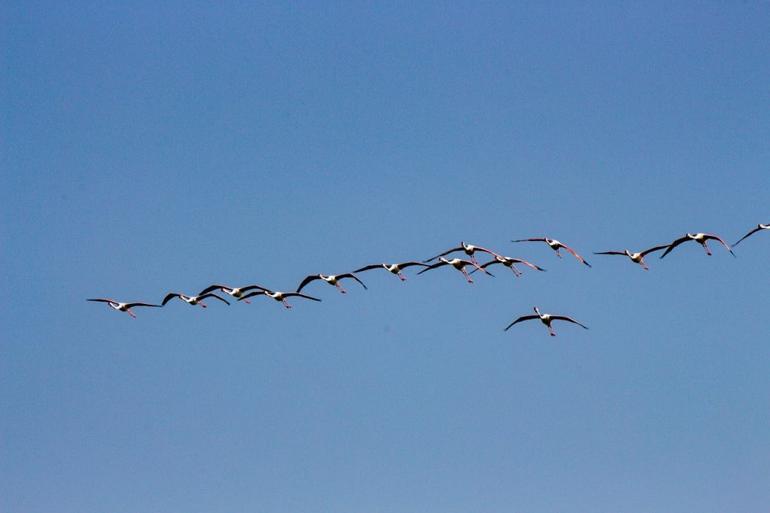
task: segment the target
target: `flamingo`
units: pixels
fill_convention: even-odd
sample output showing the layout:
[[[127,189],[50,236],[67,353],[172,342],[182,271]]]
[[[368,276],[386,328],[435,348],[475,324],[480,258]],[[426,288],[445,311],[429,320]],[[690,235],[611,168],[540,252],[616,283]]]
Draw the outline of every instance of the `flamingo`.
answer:
[[[240,287],[231,287],[224,285],[215,284],[206,288],[199,293],[199,296],[210,293],[215,290],[219,290],[229,295],[234,298],[239,299],[247,292],[260,287],[253,285],[246,286]],[[246,300],[245,303],[250,303],[250,301]]]
[[[545,272],[547,270],[528,261],[521,259],[498,255],[492,260],[481,265],[481,269],[486,269],[489,265],[501,264],[510,268],[517,277],[522,275],[522,272],[517,269],[515,265],[517,263],[525,265],[537,271]],[[474,273],[479,269],[473,269],[470,274]]]
[[[317,274],[307,276],[300,284],[296,291],[299,292],[308,284],[316,280],[322,280],[328,284],[334,286],[343,294],[348,292],[340,285],[339,281],[345,278],[349,278],[354,280],[361,284],[366,291],[367,289],[366,285],[357,277],[352,273],[344,273],[346,274],[332,275]]]
[[[439,257],[439,262],[435,264],[431,265],[420,271],[416,274],[422,274],[433,269],[447,265],[450,265],[459,271],[463,273],[468,283],[473,283],[473,281],[468,273],[465,269],[465,266],[470,265],[478,269],[491,276],[494,276],[485,269],[481,268],[478,264],[471,261],[455,258],[450,260],[443,257]]]
[[[556,334],[551,326],[552,321],[557,320],[561,320],[576,324],[586,329],[589,328],[572,318],[567,316],[559,315],[545,314],[540,312],[539,307],[534,306],[535,315],[525,315],[516,319],[503,330],[506,331],[516,324],[523,321],[538,319],[547,327],[550,335],[552,336],[556,336]]]
[[[737,246],[741,241],[759,231],[764,230],[770,230],[770,223],[768,224],[763,224],[759,223],[755,228],[750,231],[740,239],[734,244],[733,243],[733,247]]]
[[[163,300],[161,305],[165,306],[168,302],[174,298],[178,298],[183,301],[192,306],[197,305],[207,309],[207,305],[202,302],[202,300],[211,297],[215,298],[229,305],[231,304],[228,301],[217,295],[212,293],[207,293],[195,296],[189,296],[182,293],[177,293],[173,292],[167,294]]]
[[[646,271],[649,269],[644,260],[645,256],[650,253],[655,252],[668,247],[668,245],[660,245],[638,252],[631,252],[627,249],[620,251],[614,251],[594,252],[594,254],[601,255],[623,255],[628,257],[631,261],[640,265]]]
[[[709,257],[712,254],[707,244],[708,240],[715,240],[721,243],[734,257],[736,256],[728,244],[723,239],[716,235],[705,233],[687,233],[687,234],[673,241],[660,257],[662,259],[675,248],[681,244],[690,240],[697,242],[703,247]]]
[[[423,261],[426,263],[430,262],[444,256],[457,251],[464,251],[466,255],[468,255],[471,261],[475,265],[479,265],[473,254],[477,251],[487,253],[493,256],[500,256],[496,253],[488,249],[461,241],[460,245],[454,248],[447,250],[440,254]]]
[[[559,258],[561,258],[560,249],[564,249],[573,255],[579,261],[590,268],[592,266],[581,256],[574,250],[556,239],[551,239],[547,237],[543,237],[539,238],[533,238],[514,240],[511,242],[545,242],[550,248],[554,250]]]
[[[406,281],[406,278],[401,271],[406,267],[415,266],[430,267],[427,264],[414,261],[392,264],[385,263],[368,265],[352,272],[357,273],[369,270],[376,269],[384,269],[393,274],[399,277],[402,281]]]
[[[238,301],[244,301],[251,297],[259,295],[264,295],[282,303],[285,308],[289,309],[293,307],[286,301],[286,297],[299,297],[319,302],[322,300],[320,299],[296,292],[286,292],[274,291],[258,286],[259,290],[249,293],[238,299]]]
[[[131,310],[131,308],[140,306],[145,307],[162,307],[162,305],[144,303],[140,302],[127,303],[123,302],[119,302],[112,299],[106,298],[91,298],[86,301],[95,302],[100,302],[107,303],[109,307],[110,307],[117,311],[128,313],[132,318],[136,318],[136,316]]]

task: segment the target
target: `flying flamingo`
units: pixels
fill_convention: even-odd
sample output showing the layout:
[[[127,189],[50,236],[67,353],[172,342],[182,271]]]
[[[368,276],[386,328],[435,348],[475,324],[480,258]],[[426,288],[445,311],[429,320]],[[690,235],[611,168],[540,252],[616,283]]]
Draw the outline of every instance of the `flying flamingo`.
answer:
[[[522,264],[538,271],[544,272],[547,270],[528,261],[521,259],[497,255],[494,259],[481,265],[480,268],[485,269],[489,266],[497,264],[501,264],[511,269],[515,276],[521,276],[522,272],[518,270],[515,264]],[[474,273],[479,269],[472,269],[470,275]]]
[[[340,293],[345,294],[347,291],[340,285],[339,280],[346,278],[353,279],[363,286],[365,290],[367,289],[366,285],[357,277],[352,273],[344,273],[346,274],[332,275],[317,274],[307,276],[300,284],[296,291],[299,292],[308,284],[316,280],[322,280],[328,284],[336,287]]]
[[[503,331],[506,331],[519,322],[538,319],[547,327],[550,335],[553,336],[557,336],[551,326],[552,321],[557,320],[561,320],[576,324],[586,329],[589,328],[569,316],[546,314],[541,313],[538,307],[534,307],[535,315],[525,315],[518,318],[509,324]]]
[[[195,296],[189,296],[182,293],[177,293],[173,292],[167,294],[163,300],[161,305],[165,306],[168,302],[174,298],[178,298],[191,306],[200,306],[207,309],[207,305],[202,302],[202,300],[211,297],[215,298],[229,305],[231,304],[228,301],[217,295],[212,293],[208,293]]]
[[[465,266],[471,265],[489,275],[494,276],[485,269],[481,268],[478,264],[471,261],[456,258],[449,260],[443,257],[439,257],[439,262],[429,266],[417,273],[418,275],[443,266],[450,265],[459,271],[463,273],[468,283],[473,283],[473,281],[468,273],[465,269]]]
[[[479,265],[474,254],[477,251],[487,253],[493,256],[500,256],[496,253],[488,249],[461,241],[460,245],[454,248],[447,250],[440,254],[423,261],[426,263],[430,262],[444,256],[457,251],[463,251],[469,256],[471,261],[475,265]]]
[[[251,285],[242,287],[231,287],[224,285],[215,284],[206,288],[199,293],[199,296],[210,293],[215,290],[219,290],[229,295],[234,298],[239,299],[247,292],[251,290],[259,288],[259,287],[255,285]],[[245,303],[250,303],[250,301],[246,300]]]
[[[554,250],[559,258],[561,258],[560,249],[564,249],[570,253],[583,264],[589,267],[592,267],[586,260],[570,247],[555,239],[551,239],[547,237],[543,237],[539,238],[533,238],[514,240],[511,242],[545,242],[550,248]]]
[[[705,233],[687,233],[687,234],[673,241],[660,257],[662,259],[676,247],[685,242],[692,240],[700,244],[704,249],[709,257],[712,254],[707,244],[708,240],[715,240],[719,242],[735,257],[734,253],[730,247],[723,239],[716,235]]]
[[[412,266],[416,266],[429,267],[426,263],[412,261],[407,262],[392,264],[385,263],[368,265],[352,272],[357,273],[369,270],[376,269],[384,269],[393,274],[399,277],[402,281],[406,281],[406,278],[402,272],[403,269]]]
[[[643,259],[647,254],[661,250],[668,247],[668,245],[659,245],[640,252],[631,252],[627,249],[620,251],[614,251],[594,252],[594,254],[601,255],[620,255],[627,256],[631,261],[640,265],[645,270],[650,270]]]
[[[282,303],[285,308],[289,309],[293,307],[285,299],[289,297],[299,297],[314,301],[320,302],[322,300],[317,298],[296,292],[286,292],[274,291],[258,286],[259,290],[249,293],[237,300],[240,301],[244,301],[251,297],[259,295],[264,295]]]
[[[144,303],[140,302],[127,303],[115,301],[115,300],[107,298],[91,298],[86,301],[96,302],[100,302],[107,303],[109,307],[110,307],[117,311],[128,313],[132,318],[136,318],[136,316],[131,310],[131,308],[136,307],[162,307],[162,305]]]

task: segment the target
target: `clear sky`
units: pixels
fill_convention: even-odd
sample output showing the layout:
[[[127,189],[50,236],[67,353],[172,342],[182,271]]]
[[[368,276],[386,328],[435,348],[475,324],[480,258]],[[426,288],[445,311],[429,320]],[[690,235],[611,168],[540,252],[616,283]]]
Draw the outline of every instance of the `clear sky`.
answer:
[[[0,209],[0,271],[5,295],[0,314],[0,511],[11,513],[264,512],[766,512],[770,499],[770,233],[760,233],[738,246],[736,260],[716,246],[710,258],[695,244],[682,246],[646,272],[623,258],[594,256],[592,251],[645,248],[693,231],[713,231],[733,242],[758,222],[770,223],[770,2],[749,0],[689,2],[463,3],[208,3],[4,2],[0,10]],[[516,278],[504,268],[470,286],[453,270],[439,270],[402,282],[384,272],[362,273],[368,292],[351,283],[346,297],[321,282],[307,286],[323,303],[295,302],[291,311],[266,298],[203,310],[174,302],[161,310],[137,309],[135,319],[84,299],[101,296],[158,302],[167,291],[195,292],[215,282],[293,289],[307,273],[340,273],[371,263],[429,257],[462,239],[533,260],[549,270]],[[591,329],[557,324],[554,339],[537,322],[502,328],[534,307],[574,316]],[[571,243],[595,265],[590,270],[539,245],[511,244],[511,239],[546,235]]]

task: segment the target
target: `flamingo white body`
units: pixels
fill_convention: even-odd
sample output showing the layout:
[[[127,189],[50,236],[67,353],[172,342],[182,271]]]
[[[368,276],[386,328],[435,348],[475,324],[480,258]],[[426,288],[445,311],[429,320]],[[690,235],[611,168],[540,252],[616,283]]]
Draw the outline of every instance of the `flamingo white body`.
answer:
[[[276,301],[281,302],[285,308],[289,309],[293,307],[285,299],[289,297],[299,297],[313,301],[320,302],[321,299],[310,296],[297,292],[289,292],[273,291],[264,287],[256,286],[259,290],[249,293],[237,300],[240,301],[245,301],[249,298],[259,295],[263,295],[271,298]]]
[[[746,234],[733,245],[733,247],[737,246],[739,243],[748,237],[759,231],[766,230],[770,230],[770,224],[764,224],[760,223]]]
[[[411,261],[407,262],[391,264],[385,263],[368,265],[352,272],[357,273],[375,269],[384,269],[398,277],[402,281],[406,281],[406,277],[402,271],[406,268],[412,266],[419,266],[427,268],[429,265],[420,262]]]
[[[494,276],[486,270],[480,267],[477,263],[459,258],[447,259],[443,257],[439,257],[439,262],[431,265],[420,271],[416,274],[422,274],[433,269],[444,266],[449,265],[453,267],[464,275],[468,283],[473,283],[473,281],[469,274],[464,268],[469,265],[478,269],[491,276]]]
[[[229,305],[230,303],[226,300],[212,293],[208,293],[195,296],[191,296],[181,293],[168,293],[162,301],[162,305],[165,306],[168,302],[174,298],[178,298],[182,301],[192,306],[199,306],[203,308],[207,308],[207,305],[202,301],[207,298],[212,297]]]
[[[593,267],[580,255],[576,251],[560,241],[546,237],[541,237],[539,238],[533,238],[513,240],[512,242],[544,242],[553,250],[554,250],[559,258],[563,258],[559,250],[563,249],[571,254],[580,262],[589,267]]]
[[[659,245],[640,252],[631,252],[630,250],[626,249],[622,251],[614,251],[596,252],[593,254],[602,255],[623,255],[628,257],[633,262],[640,265],[645,270],[650,270],[643,259],[647,254],[667,248],[668,245]]]
[[[328,284],[336,287],[340,293],[344,294],[348,292],[340,285],[340,280],[348,278],[357,281],[366,290],[367,288],[365,284],[357,277],[352,273],[343,273],[345,274],[333,275],[329,275],[319,274],[307,276],[300,284],[296,291],[299,292],[308,284],[316,280],[322,280]]]
[[[550,336],[557,336],[551,325],[554,320],[560,320],[572,323],[580,326],[587,330],[589,328],[572,318],[566,316],[541,313],[538,307],[534,307],[535,315],[527,315],[519,317],[509,324],[503,331],[506,331],[516,324],[524,321],[538,319],[547,327]]]
[[[430,262],[454,252],[458,251],[462,251],[469,257],[471,262],[475,265],[479,265],[474,255],[478,251],[487,253],[493,256],[499,256],[496,252],[479,246],[461,241],[460,245],[445,251],[442,253],[426,260],[423,262]]]
[[[139,302],[135,302],[131,303],[127,302],[120,302],[107,298],[91,298],[86,301],[95,302],[102,302],[107,304],[111,308],[117,311],[128,313],[132,318],[136,318],[136,315],[132,312],[131,308],[136,307],[153,307],[158,308],[163,305],[150,304]]]
[[[712,256],[712,254],[708,246],[708,240],[715,240],[719,242],[735,257],[734,253],[730,247],[723,239],[716,235],[707,233],[688,233],[672,242],[660,257],[662,259],[675,248],[685,242],[690,241],[694,241],[700,244],[703,248],[708,256]]]

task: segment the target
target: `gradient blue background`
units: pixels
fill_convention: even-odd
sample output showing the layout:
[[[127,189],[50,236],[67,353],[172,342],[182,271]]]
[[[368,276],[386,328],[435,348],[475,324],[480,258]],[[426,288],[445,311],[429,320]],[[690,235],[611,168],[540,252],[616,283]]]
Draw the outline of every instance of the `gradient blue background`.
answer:
[[[770,400],[769,235],[762,232],[738,246],[736,260],[718,247],[709,259],[696,244],[681,247],[646,273],[623,258],[592,256],[591,251],[648,247],[693,231],[714,231],[734,241],[758,222],[770,222],[770,3],[707,0],[703,2],[550,3],[540,6],[463,3],[294,3],[282,6],[229,3],[115,3],[5,2],[0,9],[0,170],[2,307],[0,311],[0,509],[4,512],[470,512],[766,512],[770,501]],[[507,254],[530,258],[549,270],[516,280],[505,268],[469,287],[453,270],[437,271],[402,282],[382,271],[362,274],[368,293],[351,283],[347,297],[319,282],[306,290],[324,298],[321,304],[296,302],[291,312],[267,299],[204,310],[175,302],[162,310],[137,309],[138,320],[83,300],[95,296],[157,301],[170,289],[194,293],[213,282],[291,289],[309,272],[346,272],[366,264],[430,256],[464,239]],[[533,306],[578,317],[591,331],[561,324],[553,340],[537,322],[501,329]],[[509,239],[547,234],[571,244],[595,265],[590,270],[539,245],[514,245]]]

